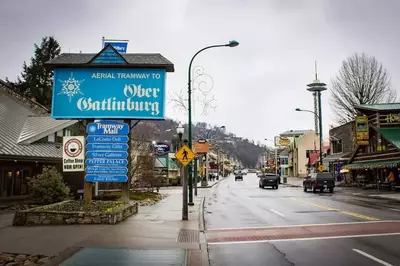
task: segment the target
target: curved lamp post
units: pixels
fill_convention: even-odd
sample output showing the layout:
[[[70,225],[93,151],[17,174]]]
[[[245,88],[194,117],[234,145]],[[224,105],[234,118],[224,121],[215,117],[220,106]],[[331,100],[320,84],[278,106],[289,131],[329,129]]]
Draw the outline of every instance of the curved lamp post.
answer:
[[[192,94],[191,83],[191,78],[192,64],[196,56],[200,53],[208,49],[222,47],[235,47],[239,45],[239,42],[235,41],[236,40],[232,40],[227,43],[228,44],[212,45],[208,46],[201,49],[197,52],[194,55],[191,59],[190,62],[188,70],[188,145],[191,150],[192,148],[192,121],[191,102],[192,102],[191,98]],[[189,205],[194,205],[193,200],[192,168],[191,167],[192,163],[189,166]]]
[[[183,195],[182,202],[182,220],[188,220],[188,198],[187,181],[187,177],[184,175],[183,168],[184,167],[180,166],[180,174],[182,182]],[[179,139],[179,147],[177,150],[182,146],[182,138],[184,131],[184,127],[180,123],[176,129]]]
[[[320,165],[323,165],[322,154],[323,145],[322,134],[322,120],[321,118],[316,112],[309,110],[297,108],[296,107],[295,111],[302,112],[308,112],[314,114],[314,116],[318,118],[320,127],[319,138],[320,156]]]

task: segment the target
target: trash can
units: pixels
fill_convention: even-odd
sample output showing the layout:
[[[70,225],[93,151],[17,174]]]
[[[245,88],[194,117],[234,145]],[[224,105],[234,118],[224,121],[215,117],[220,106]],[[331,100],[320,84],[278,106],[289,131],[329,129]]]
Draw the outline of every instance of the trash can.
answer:
[[[285,175],[283,178],[283,183],[287,183],[287,177]]]

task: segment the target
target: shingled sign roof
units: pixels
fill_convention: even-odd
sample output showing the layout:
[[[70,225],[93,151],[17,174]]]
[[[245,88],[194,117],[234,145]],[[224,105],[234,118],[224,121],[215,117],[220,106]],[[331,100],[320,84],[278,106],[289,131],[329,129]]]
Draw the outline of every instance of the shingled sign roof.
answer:
[[[78,122],[75,120],[63,120],[59,121],[55,120],[50,117],[46,108],[36,103],[20,94],[16,91],[6,82],[0,80],[0,158],[8,159],[31,160],[60,160],[62,156],[62,149],[59,144],[53,143],[38,143],[36,141]]]
[[[104,48],[97,54],[93,53],[64,53],[53,59],[45,63],[49,68],[76,67],[84,68],[95,67],[119,67],[124,68],[128,67],[130,68],[134,67],[139,68],[160,68],[164,69],[168,72],[174,72],[174,64],[159,53],[133,53],[121,54],[116,51],[110,44]],[[111,50],[123,59],[124,63],[117,62],[114,64],[107,63],[103,64],[95,63],[94,59],[104,53]]]

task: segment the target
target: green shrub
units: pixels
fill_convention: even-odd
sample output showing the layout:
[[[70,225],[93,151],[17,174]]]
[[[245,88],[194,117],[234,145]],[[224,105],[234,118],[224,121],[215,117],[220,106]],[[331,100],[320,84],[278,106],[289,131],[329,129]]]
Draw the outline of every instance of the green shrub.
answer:
[[[48,204],[57,202],[62,201],[69,198],[70,189],[63,181],[62,174],[54,167],[50,166],[48,167],[44,167],[41,174],[39,174],[29,180],[28,185],[29,186],[31,195],[35,201],[44,204]]]
[[[119,200],[122,196],[121,192],[104,192],[104,193],[93,197],[93,200],[108,201],[114,201]]]

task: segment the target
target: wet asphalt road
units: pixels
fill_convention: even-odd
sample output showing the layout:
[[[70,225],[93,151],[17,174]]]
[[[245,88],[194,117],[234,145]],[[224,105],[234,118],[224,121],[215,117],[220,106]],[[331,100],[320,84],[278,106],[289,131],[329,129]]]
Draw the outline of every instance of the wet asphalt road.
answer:
[[[322,265],[326,266],[335,265],[361,265],[365,266],[374,265],[400,265],[400,235],[392,234],[382,235],[385,231],[385,225],[381,221],[391,220],[400,221],[400,204],[383,200],[367,199],[346,195],[343,189],[337,188],[335,193],[304,193],[302,188],[287,187],[282,184],[278,190],[258,188],[258,179],[255,174],[249,174],[244,177],[244,181],[234,181],[233,177],[227,178],[214,187],[205,203],[205,217],[210,261],[211,265]],[[332,224],[341,224],[345,227],[347,223],[361,223],[375,223],[380,235],[370,236],[372,232],[365,232],[366,237],[352,237],[351,231],[346,234],[348,238],[338,237],[328,238],[324,236],[312,239],[279,239],[262,241],[245,238],[216,242],[212,240],[218,237],[216,231],[226,232],[236,238],[239,233],[235,229],[254,227],[266,228],[271,227],[287,226],[288,231],[299,225],[328,224],[323,226],[327,237]]]

